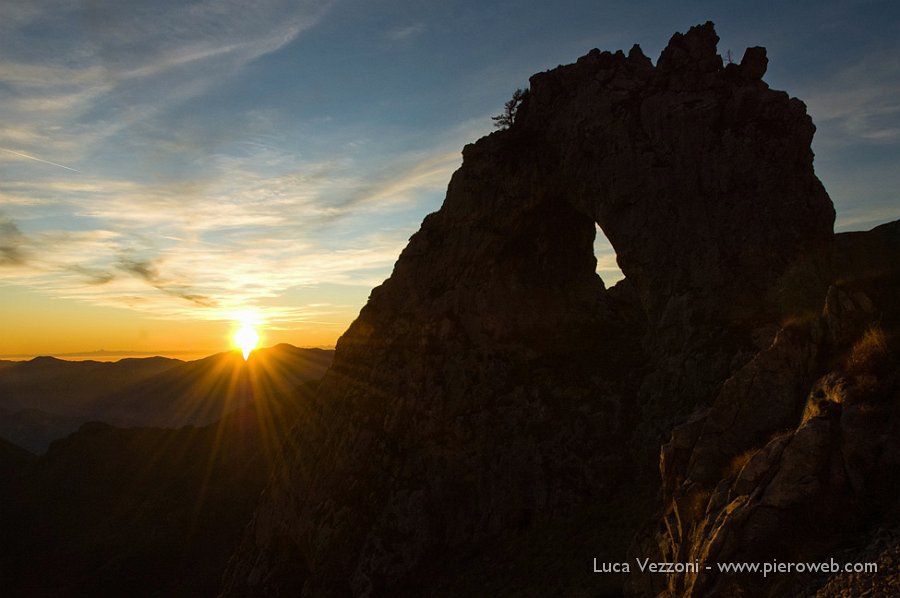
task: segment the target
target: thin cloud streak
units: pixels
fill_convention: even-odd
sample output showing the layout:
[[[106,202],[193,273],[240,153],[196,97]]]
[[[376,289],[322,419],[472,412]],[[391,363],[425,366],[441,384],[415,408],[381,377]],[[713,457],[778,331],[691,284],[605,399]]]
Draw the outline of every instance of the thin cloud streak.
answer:
[[[895,126],[900,114],[900,62],[895,57],[900,55],[900,46],[892,49],[863,57],[855,63],[836,72],[832,77],[801,93],[819,129],[818,137],[828,145],[837,145],[851,141],[876,142],[900,142],[900,127]]]
[[[203,95],[234,76],[250,63],[281,48],[318,23],[334,3],[299,3],[274,1],[232,6],[235,14],[229,14],[222,3],[180,3],[97,9],[78,16],[80,21],[89,25],[85,34],[77,35],[64,20],[75,8],[59,1],[39,3],[26,20],[33,25],[39,22],[51,32],[59,28],[58,35],[50,35],[46,51],[58,54],[50,60],[36,51],[39,61],[31,63],[17,45],[10,45],[0,61],[0,82],[9,88],[8,97],[0,109],[0,122],[28,124],[0,129],[0,143],[28,146],[16,153],[26,156],[41,155],[41,148],[55,156],[45,161],[62,166],[61,153],[69,156],[68,162],[80,162],[94,148],[137,126],[143,127],[181,103]],[[103,19],[94,21],[90,15],[103,13]],[[7,37],[16,39],[14,30]]]
[[[81,173],[82,171],[50,161],[26,154],[5,148],[0,147],[0,151],[17,156],[21,158],[27,159],[54,166],[78,173]]]
[[[424,33],[426,27],[424,23],[421,22],[417,22],[409,25],[392,28],[386,34],[387,38],[393,41],[402,41],[416,37]]]

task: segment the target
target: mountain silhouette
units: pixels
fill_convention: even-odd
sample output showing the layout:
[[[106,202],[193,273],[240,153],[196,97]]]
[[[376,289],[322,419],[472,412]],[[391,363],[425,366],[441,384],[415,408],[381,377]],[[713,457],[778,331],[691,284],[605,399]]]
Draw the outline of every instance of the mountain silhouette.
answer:
[[[89,416],[92,404],[98,397],[139,382],[182,363],[178,360],[159,357],[123,359],[115,362],[81,361],[70,361],[44,356],[21,362],[3,362],[4,366],[0,370],[0,407],[12,411],[27,409],[36,409],[60,415],[75,416]]]
[[[321,349],[300,349],[284,343],[270,348],[255,350],[245,362],[240,353],[232,351],[189,362],[158,357],[122,360],[110,363],[91,361],[70,362],[50,357],[39,357],[26,362],[7,363],[0,371],[0,436],[35,452],[42,452],[54,440],[74,431],[84,422],[95,420],[122,426],[147,426],[178,427],[188,424],[203,425],[217,420],[227,413],[249,402],[255,392],[275,394],[292,390],[307,381],[320,379],[330,364],[334,352]]]
[[[290,392],[258,394],[251,403],[236,409],[216,423],[200,427],[188,426],[177,429],[133,428],[123,429],[99,422],[86,423],[70,437],[54,442],[47,453],[38,457],[0,440],[0,576],[3,596],[95,597],[100,596],[216,596],[226,561],[232,552],[277,461],[288,429],[309,413],[316,382],[307,382]]]

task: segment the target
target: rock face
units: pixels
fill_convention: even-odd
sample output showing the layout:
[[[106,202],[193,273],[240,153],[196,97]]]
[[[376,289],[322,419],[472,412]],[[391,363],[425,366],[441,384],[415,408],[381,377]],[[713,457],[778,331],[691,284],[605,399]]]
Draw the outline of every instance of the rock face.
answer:
[[[880,563],[878,574],[853,575],[831,570],[832,576],[792,575],[721,575],[716,569],[670,576],[662,587],[650,577],[633,579],[633,593],[671,596],[744,595],[766,596],[803,595],[829,596],[896,595],[900,589],[898,564],[890,557],[900,549],[897,530],[900,481],[900,364],[896,339],[900,336],[900,220],[864,233],[836,235],[835,282],[827,291],[822,314],[792,322],[780,330],[773,342],[724,383],[713,405],[676,428],[661,454],[663,512],[654,537],[638,544],[634,550],[668,562],[795,562]]]
[[[463,166],[452,177],[442,209],[426,218],[385,280],[338,343],[333,366],[319,389],[316,417],[297,431],[225,577],[224,596],[311,596],[420,594],[426,582],[433,593],[459,593],[451,578],[506,546],[537,542],[553,547],[546,530],[580,520],[600,508],[627,522],[620,541],[600,527],[586,534],[583,568],[588,572],[591,555],[622,559],[627,539],[649,510],[623,516],[632,497],[652,496],[659,485],[655,472],[659,445],[679,423],[662,454],[666,523],[677,506],[682,528],[667,535],[652,527],[646,549],[667,555],[711,551],[705,536],[719,521],[704,519],[703,505],[732,498],[711,494],[733,449],[756,446],[767,433],[798,422],[804,410],[800,397],[814,376],[824,331],[780,329],[785,322],[806,321],[822,310],[831,276],[833,206],[813,171],[810,144],[815,129],[801,102],[764,84],[765,49],[749,48],[740,64],[723,65],[711,22],[674,36],[655,65],[635,46],[628,54],[593,51],[573,64],[535,75],[510,127],[465,147]],[[833,414],[822,420],[811,406],[801,436],[781,437],[747,463],[734,483],[745,493],[767,475],[786,479],[769,501],[781,505],[810,490],[800,470],[823,471],[835,450]],[[596,275],[592,248],[596,224],[614,245],[625,280],[609,290]],[[497,567],[492,572],[511,593],[516,576]],[[864,299],[836,291],[832,303],[857,305]],[[674,577],[663,585],[676,593],[695,581]],[[755,398],[763,402],[756,417],[742,421]],[[653,581],[635,579],[636,591],[654,592]]]

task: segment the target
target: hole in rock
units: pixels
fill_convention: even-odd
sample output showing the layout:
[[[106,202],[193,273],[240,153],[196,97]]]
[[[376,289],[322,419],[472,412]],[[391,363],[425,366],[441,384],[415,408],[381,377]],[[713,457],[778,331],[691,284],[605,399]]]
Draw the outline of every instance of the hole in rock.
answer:
[[[619,268],[616,259],[616,255],[615,251],[602,230],[599,225],[595,225],[596,230],[596,234],[593,247],[595,257],[597,261],[596,271],[603,281],[607,288],[611,287],[621,280],[625,277]]]

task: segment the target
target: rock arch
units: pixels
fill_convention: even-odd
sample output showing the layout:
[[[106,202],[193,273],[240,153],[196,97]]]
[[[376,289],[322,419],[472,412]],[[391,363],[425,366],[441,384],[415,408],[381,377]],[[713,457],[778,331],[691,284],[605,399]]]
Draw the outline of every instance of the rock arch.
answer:
[[[334,366],[324,379],[312,415],[298,427],[282,473],[265,495],[250,532],[226,576],[226,595],[343,595],[376,595],[408,588],[434,574],[434,556],[452,560],[494,540],[564,519],[609,499],[618,487],[653,472],[662,430],[705,400],[748,355],[766,327],[783,315],[814,305],[826,277],[834,214],[830,201],[813,172],[810,144],[814,129],[802,103],[764,84],[765,50],[749,49],[741,64],[722,65],[711,22],[674,36],[655,67],[636,46],[628,54],[592,51],[574,64],[535,75],[513,125],[465,147],[463,165],[452,177],[442,209],[427,218],[337,346]],[[607,290],[596,275],[592,244],[597,223],[605,230],[628,282]],[[584,550],[622,552],[622,545],[595,545]]]

